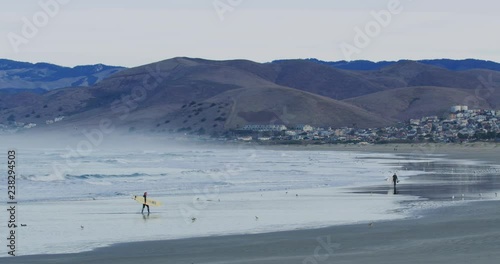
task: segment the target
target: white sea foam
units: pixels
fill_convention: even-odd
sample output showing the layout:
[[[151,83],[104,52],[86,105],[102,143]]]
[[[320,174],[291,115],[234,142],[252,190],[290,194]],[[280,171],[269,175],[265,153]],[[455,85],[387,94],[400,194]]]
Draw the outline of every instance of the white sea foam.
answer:
[[[137,241],[227,234],[264,232],[401,218],[407,215],[398,210],[401,201],[415,198],[391,195],[390,186],[383,180],[397,171],[402,179],[422,173],[418,171],[403,170],[402,166],[409,161],[408,157],[400,157],[390,154],[377,154],[350,152],[316,151],[283,151],[273,150],[216,148],[208,150],[200,149],[173,149],[169,151],[97,151],[90,156],[73,158],[80,165],[63,174],[54,174],[52,163],[62,163],[60,155],[41,155],[42,151],[31,150],[21,152],[19,172],[26,175],[19,184],[19,220],[29,225],[19,231],[20,254],[35,254],[77,252],[117,242]],[[129,198],[134,194],[140,195],[147,190],[149,195],[162,201],[165,205],[159,208],[152,207],[153,214],[147,218],[140,214],[141,205]],[[348,187],[387,185],[387,195],[351,194]],[[429,156],[424,162],[431,162],[435,159]],[[0,187],[0,192],[5,194],[5,187]],[[410,160],[423,163],[422,159]]]

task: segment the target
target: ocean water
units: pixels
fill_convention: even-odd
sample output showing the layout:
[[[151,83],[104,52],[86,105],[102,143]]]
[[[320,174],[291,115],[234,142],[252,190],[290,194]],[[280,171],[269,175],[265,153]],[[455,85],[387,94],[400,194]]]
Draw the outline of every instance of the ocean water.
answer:
[[[244,149],[225,149],[179,149],[175,150],[130,152],[96,151],[87,156],[67,157],[68,153],[64,150],[38,150],[18,151],[18,169],[21,176],[18,182],[18,199],[23,202],[67,200],[82,200],[93,198],[128,196],[146,191],[153,196],[178,195],[192,194],[194,190],[206,187],[217,187],[220,192],[250,192],[328,187],[341,187],[357,185],[368,185],[378,184],[392,173],[401,169],[393,163],[408,159],[387,154],[369,154],[349,152],[315,151],[287,151]],[[421,173],[417,171],[405,171],[403,177],[407,177]]]
[[[410,192],[406,195],[393,195],[392,186],[385,179],[397,171],[403,185],[412,186],[420,181],[444,180],[442,176],[450,171],[446,167],[429,165],[454,163],[438,155],[418,156],[372,153],[306,150],[274,150],[254,148],[223,147],[178,147],[159,150],[96,150],[88,155],[70,155],[66,149],[17,149],[17,220],[26,227],[18,227],[18,255],[80,252],[115,243],[228,234],[253,233],[320,227],[329,225],[397,219],[410,216],[411,212],[402,210],[402,207],[422,208],[408,203],[421,201],[419,192]],[[163,207],[151,207],[151,215],[141,214],[141,205],[131,199],[132,195],[142,195],[146,190],[149,196],[165,203]],[[6,204],[7,190],[4,184],[0,187],[0,203]],[[471,169],[462,168],[449,174],[469,174]],[[0,222],[1,230],[7,230],[7,218]],[[8,251],[2,250],[0,256],[6,256]]]

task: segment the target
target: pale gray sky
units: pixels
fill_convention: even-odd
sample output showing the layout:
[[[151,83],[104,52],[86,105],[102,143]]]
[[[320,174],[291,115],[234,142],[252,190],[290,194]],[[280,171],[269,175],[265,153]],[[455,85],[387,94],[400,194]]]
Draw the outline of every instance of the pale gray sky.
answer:
[[[68,66],[101,63],[131,67],[179,56],[198,57],[210,59],[248,59],[261,62],[287,58],[317,58],[330,61],[348,59],[388,60],[442,58],[474,58],[500,61],[500,35],[497,30],[500,25],[500,2],[492,0],[459,1],[445,0],[284,0],[69,0],[26,0],[22,1],[2,1],[0,12],[0,58],[34,62],[48,62]],[[390,14],[390,19],[385,15],[380,23],[371,12]],[[38,3],[46,3],[50,8],[44,8]],[[214,2],[222,9],[216,10]],[[387,5],[394,5],[391,10]]]

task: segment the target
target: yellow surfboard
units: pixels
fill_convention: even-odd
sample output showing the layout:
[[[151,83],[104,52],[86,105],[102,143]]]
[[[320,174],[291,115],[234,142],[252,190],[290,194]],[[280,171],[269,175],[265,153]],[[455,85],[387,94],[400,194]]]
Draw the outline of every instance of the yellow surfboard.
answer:
[[[158,201],[151,199],[148,197],[146,200],[146,204],[152,206],[160,206],[163,204],[159,201]],[[141,204],[144,204],[144,197],[142,196],[133,196],[132,198],[136,201]]]

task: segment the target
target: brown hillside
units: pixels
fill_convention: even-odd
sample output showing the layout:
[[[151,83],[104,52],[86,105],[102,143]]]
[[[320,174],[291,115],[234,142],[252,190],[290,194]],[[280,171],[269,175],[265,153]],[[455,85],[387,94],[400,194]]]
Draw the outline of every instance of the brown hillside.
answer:
[[[472,91],[464,89],[459,89],[436,87],[407,87],[405,88],[395,89],[345,100],[344,102],[353,104],[366,110],[394,120],[406,120],[410,118],[419,118],[425,116],[437,115],[440,116],[448,112],[452,105],[461,105],[465,104],[471,107],[482,108],[491,108],[487,101],[481,99],[477,99]],[[478,101],[474,106],[470,103]]]
[[[328,98],[288,88],[275,87],[258,87],[237,89],[228,91],[202,102],[183,107],[177,111],[168,114],[157,121],[159,131],[172,131],[176,129],[183,131],[202,131],[206,132],[240,128],[247,124],[282,124],[286,125],[307,124],[325,127],[340,127],[345,126],[372,127],[386,125],[391,122],[354,106]]]
[[[388,88],[392,88],[413,87],[424,86],[445,87],[454,88],[473,89],[480,85],[479,76],[484,72],[483,70],[462,72],[460,71],[452,71],[435,66],[427,65],[412,61],[402,61],[392,65],[381,69],[377,71],[367,71],[364,76],[366,78],[374,82],[385,86]]]
[[[327,127],[351,126],[355,124],[359,127],[379,127],[394,122],[427,115],[442,115],[452,104],[467,104],[471,107],[496,108],[500,105],[500,72],[484,70],[453,71],[409,61],[404,61],[376,71],[353,71],[341,70],[304,60],[292,60],[261,64],[245,60],[216,61],[186,58],[175,58],[124,70],[91,87],[73,87],[55,90],[43,95],[3,95],[0,101],[0,124],[8,124],[12,117],[18,122],[37,124],[37,128],[73,128],[96,126],[104,117],[113,120],[113,124],[128,131],[152,131],[161,132],[176,131],[203,132],[220,131],[258,123],[308,124]],[[62,116],[66,117],[62,122],[45,126],[46,121]],[[136,101],[130,101],[131,95],[135,95]],[[342,102],[334,98],[346,98]]]
[[[229,100],[233,102],[231,112],[226,123],[227,128],[233,128],[250,123],[275,123],[288,125],[299,124],[310,124],[316,126],[330,126],[334,127],[349,126],[356,124],[361,127],[367,127],[378,126],[388,124],[388,121],[378,117],[364,110],[354,106],[328,98],[288,88],[276,87],[269,88],[265,87],[262,88],[232,90],[210,99],[216,102]]]
[[[387,88],[382,85],[368,80],[362,74],[355,72],[336,69],[332,67],[315,63],[310,61],[300,60],[291,60],[287,61],[274,62],[278,74],[276,81],[277,84],[328,97],[339,100],[359,96],[384,90]]]

